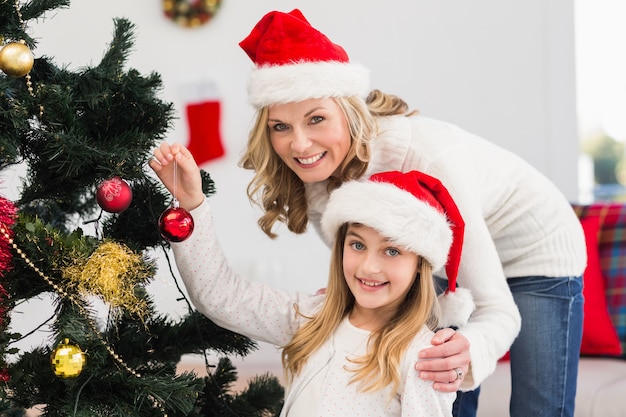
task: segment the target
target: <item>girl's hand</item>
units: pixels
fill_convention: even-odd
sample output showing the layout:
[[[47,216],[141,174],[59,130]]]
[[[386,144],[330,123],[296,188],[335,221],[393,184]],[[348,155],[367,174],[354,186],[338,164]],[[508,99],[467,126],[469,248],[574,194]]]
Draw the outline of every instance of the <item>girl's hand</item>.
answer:
[[[470,361],[469,342],[462,334],[458,333],[452,329],[446,328],[438,331],[435,335],[432,340],[433,347],[425,349],[419,352],[419,359],[429,359],[416,362],[416,369],[419,373],[419,377],[425,380],[429,380],[434,382],[433,389],[444,392],[454,392],[458,390],[470,368]]]
[[[164,185],[178,201],[180,207],[189,211],[199,206],[203,202],[205,197],[202,191],[202,180],[200,174],[200,170],[193,157],[187,148],[180,144],[170,144],[163,142],[159,147],[154,150],[154,158],[149,161],[149,165]]]

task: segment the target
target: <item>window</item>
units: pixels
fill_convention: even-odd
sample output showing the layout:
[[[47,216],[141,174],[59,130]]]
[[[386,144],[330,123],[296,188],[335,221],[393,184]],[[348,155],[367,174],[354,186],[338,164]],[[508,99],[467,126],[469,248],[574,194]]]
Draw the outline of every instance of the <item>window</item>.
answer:
[[[626,24],[626,0],[575,0],[577,102],[581,150],[580,169],[580,200],[585,203],[597,200],[626,200]]]

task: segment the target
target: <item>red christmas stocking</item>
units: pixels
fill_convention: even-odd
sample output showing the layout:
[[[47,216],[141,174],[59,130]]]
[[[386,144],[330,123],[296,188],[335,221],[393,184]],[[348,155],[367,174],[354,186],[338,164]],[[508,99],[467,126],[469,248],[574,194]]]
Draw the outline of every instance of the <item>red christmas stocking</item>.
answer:
[[[191,103],[186,106],[186,113],[188,124],[189,138],[188,149],[193,155],[195,160],[199,166],[206,162],[223,156],[225,152],[222,144],[220,132],[220,102],[215,99],[209,99],[199,102]]]

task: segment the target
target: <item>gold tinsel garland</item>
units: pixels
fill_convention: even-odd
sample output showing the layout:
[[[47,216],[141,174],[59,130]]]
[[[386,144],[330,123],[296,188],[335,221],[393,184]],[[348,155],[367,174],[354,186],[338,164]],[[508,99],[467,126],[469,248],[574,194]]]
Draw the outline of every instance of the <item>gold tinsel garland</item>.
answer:
[[[79,292],[85,295],[95,295],[115,308],[122,308],[143,320],[148,307],[146,301],[138,298],[135,293],[135,283],[131,278],[139,276],[143,281],[149,275],[149,271],[145,268],[141,257],[133,252],[127,247],[114,242],[104,242],[85,260],[78,259],[70,266],[63,270],[63,277],[76,285]]]
[[[221,0],[162,0],[162,6],[164,15],[174,22],[184,27],[191,28],[199,27],[211,20],[221,4]]]

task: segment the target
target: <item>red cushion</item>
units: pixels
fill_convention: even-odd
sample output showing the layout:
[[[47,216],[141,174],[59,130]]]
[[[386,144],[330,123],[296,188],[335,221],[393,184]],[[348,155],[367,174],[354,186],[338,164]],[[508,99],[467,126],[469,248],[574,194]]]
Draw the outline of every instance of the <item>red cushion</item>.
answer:
[[[622,354],[621,344],[614,326],[609,315],[605,295],[605,288],[599,260],[598,245],[599,217],[593,216],[580,219],[584,230],[587,246],[588,263],[584,273],[584,283],[583,294],[585,299],[584,308],[583,335],[581,349],[581,355],[606,355],[613,356]]]

